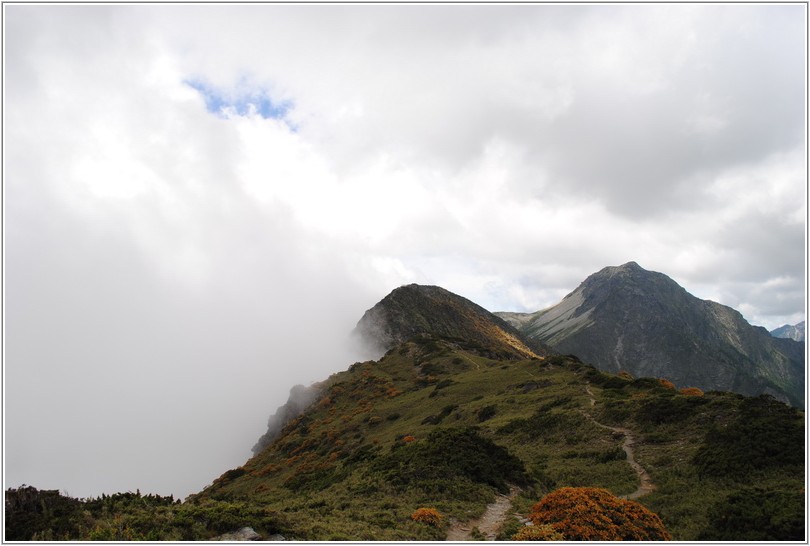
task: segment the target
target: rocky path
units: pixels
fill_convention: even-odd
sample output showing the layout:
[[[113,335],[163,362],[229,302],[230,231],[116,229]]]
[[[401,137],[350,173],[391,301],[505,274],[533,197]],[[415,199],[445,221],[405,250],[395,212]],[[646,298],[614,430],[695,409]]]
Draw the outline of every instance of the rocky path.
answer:
[[[515,486],[510,486],[510,490],[508,495],[497,494],[495,502],[488,505],[484,513],[480,518],[464,522],[458,522],[452,525],[448,532],[446,540],[456,542],[472,540],[472,531],[475,527],[485,536],[486,540],[493,541],[504,522],[514,499],[521,489]]]
[[[588,413],[584,411],[581,413],[598,426],[612,431],[615,436],[620,436],[624,438],[622,447],[627,457],[627,461],[639,477],[639,487],[633,492],[627,495],[623,495],[622,498],[631,499],[636,499],[648,494],[655,490],[655,486],[649,474],[635,459],[633,447],[635,445],[636,439],[631,430],[621,427],[612,427],[598,422]],[[590,403],[591,407],[595,406],[597,400],[588,385],[585,389],[590,399]]]

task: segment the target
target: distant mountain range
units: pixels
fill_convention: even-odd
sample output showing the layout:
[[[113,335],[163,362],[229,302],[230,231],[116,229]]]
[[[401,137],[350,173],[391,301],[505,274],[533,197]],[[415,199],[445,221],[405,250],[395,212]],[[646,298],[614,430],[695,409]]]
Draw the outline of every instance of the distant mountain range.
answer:
[[[571,353],[602,370],[613,372],[626,371],[635,376],[649,376],[669,379],[679,386],[694,386],[706,390],[723,390],[749,395],[766,393],[797,406],[804,405],[804,345],[792,339],[775,338],[764,328],[752,326],[734,309],[712,301],[702,300],[690,294],[673,280],[662,273],[647,271],[633,261],[618,267],[607,267],[591,275],[557,305],[534,313],[496,313],[530,339],[544,343],[561,353]]]
[[[591,275],[557,305],[532,313],[489,312],[471,301],[436,286],[407,285],[395,290],[364,314],[354,333],[381,353],[418,334],[430,334],[487,347],[493,357],[521,358],[554,354],[572,354],[601,370],[616,373],[624,370],[635,376],[666,378],[678,386],[735,392],[747,395],[768,394],[796,406],[804,405],[804,344],[791,339],[774,337],[764,328],[752,326],[736,310],[712,301],[698,299],[664,274],[645,270],[634,261],[621,266],[605,268]]]
[[[803,342],[805,339],[805,321],[801,321],[800,323],[793,325],[786,324],[770,332],[772,336],[779,338],[785,338]]]

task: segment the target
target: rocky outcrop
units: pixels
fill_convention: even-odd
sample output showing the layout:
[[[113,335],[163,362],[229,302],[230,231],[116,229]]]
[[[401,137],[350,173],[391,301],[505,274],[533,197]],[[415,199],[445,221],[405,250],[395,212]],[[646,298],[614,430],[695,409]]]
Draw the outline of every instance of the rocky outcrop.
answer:
[[[213,539],[216,541],[259,541],[263,540],[262,536],[257,533],[250,527],[243,527],[237,531],[221,535]]]

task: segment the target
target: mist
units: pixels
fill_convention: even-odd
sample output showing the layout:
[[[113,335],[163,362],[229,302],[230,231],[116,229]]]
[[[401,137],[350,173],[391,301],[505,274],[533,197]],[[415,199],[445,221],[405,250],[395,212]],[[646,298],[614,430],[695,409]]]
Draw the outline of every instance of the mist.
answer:
[[[493,311],[535,311],[555,304],[594,271],[632,261],[668,275],[694,294],[736,308],[752,323],[771,328],[806,319],[805,13],[803,5],[394,6],[168,5],[4,5],[4,485],[58,489],[80,497],[132,490],[185,497],[246,460],[294,385],[311,385],[363,358],[347,340],[361,314],[398,286],[412,282],[439,285]]]
[[[211,264],[204,277],[189,285],[159,272],[119,225],[111,224],[102,232],[53,205],[34,218],[14,208],[8,209],[6,243],[6,362],[14,364],[6,367],[6,479],[9,486],[24,484],[65,491],[80,497],[135,490],[182,497],[201,489],[226,470],[243,464],[266,427],[267,417],[286,401],[291,386],[319,381],[347,367],[358,357],[348,335],[365,310],[380,297],[348,275],[339,258],[325,248],[311,257],[293,226],[275,220],[271,225],[240,211],[220,226],[219,242],[204,249]],[[252,244],[245,245],[245,232],[252,232]],[[31,203],[48,207],[44,198]]]

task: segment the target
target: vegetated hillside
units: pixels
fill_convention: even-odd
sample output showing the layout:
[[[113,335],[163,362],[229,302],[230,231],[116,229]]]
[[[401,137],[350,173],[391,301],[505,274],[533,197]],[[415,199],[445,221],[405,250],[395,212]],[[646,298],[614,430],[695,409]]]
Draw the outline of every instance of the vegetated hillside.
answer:
[[[502,319],[476,304],[464,298],[437,286],[425,286],[412,284],[397,288],[364,314],[355,328],[354,335],[381,353],[400,343],[420,334],[427,334],[456,339],[491,351],[490,356],[504,358],[521,358],[546,355],[554,353],[541,342],[524,337],[520,332]]]
[[[731,393],[679,391],[663,381],[603,373],[571,356],[501,360],[487,356],[493,349],[464,347],[456,341],[421,335],[393,347],[382,359],[355,364],[325,380],[319,400],[283,429],[278,437],[242,466],[226,471],[206,489],[182,502],[131,493],[84,501],[23,489],[6,493],[6,539],[202,540],[250,526],[266,538],[275,533],[297,540],[443,540],[454,522],[478,518],[499,492],[521,487],[498,537],[510,539],[524,527],[517,514],[528,515],[543,495],[567,486],[604,488],[616,495],[643,495],[636,500],[658,515],[675,540],[802,540],[804,536],[804,414],[769,397],[747,398]],[[623,446],[632,437],[633,458],[646,472],[649,483],[643,488]]]
[[[291,390],[287,402],[283,405],[279,407],[275,413],[268,418],[267,430],[258,440],[252,449],[253,453],[257,454],[274,440],[280,434],[283,427],[290,421],[298,416],[319,396],[321,386],[317,383],[309,386],[295,385]]]
[[[527,338],[506,322],[473,302],[439,287],[413,284],[397,288],[366,312],[351,334],[376,357],[397,344],[419,334],[427,334],[455,340],[460,346],[472,348],[494,358],[511,359],[534,357],[553,353],[546,345]],[[323,385],[317,384],[307,387],[298,385],[291,390],[289,398],[268,420],[267,430],[253,447],[254,455],[259,452],[280,434],[282,427],[288,422],[302,413],[305,409],[321,392]]]
[[[797,406],[804,405],[804,345],[793,340],[773,338],[764,328],[751,326],[737,311],[712,301],[697,299],[664,274],[645,270],[635,263],[631,262],[620,267],[608,267],[590,276],[574,291],[553,307],[532,314],[498,313],[526,336],[545,343],[561,353],[571,353],[605,371],[617,372],[624,369],[637,376],[667,377],[679,386],[694,386],[707,390],[724,390],[750,395],[766,393]]]
[[[423,335],[393,347],[381,360],[358,363],[326,380],[320,400],[287,426],[273,443],[240,467],[227,472],[189,502],[247,502],[261,505],[283,517],[286,526],[281,532],[289,538],[307,540],[443,540],[453,520],[470,521],[511,484],[523,488],[512,509],[524,515],[546,493],[564,486],[597,486],[623,496],[638,490],[639,479],[622,448],[624,436],[607,427],[628,429],[635,438],[635,460],[647,470],[655,491],[637,500],[658,514],[677,541],[722,536],[744,541],[762,517],[779,516],[779,525],[767,531],[773,539],[799,539],[803,536],[803,414],[769,397],[747,398],[730,393],[687,391],[685,395],[658,379],[634,379],[606,374],[569,356],[500,361],[463,347],[454,341]],[[418,508],[434,508],[444,517],[433,526],[410,518]],[[508,538],[522,526],[516,517],[509,517],[500,538]],[[771,498],[769,505],[739,506],[736,499]],[[732,516],[748,524],[728,528]]]
[[[520,337],[442,289],[418,287],[405,290],[405,301],[385,308],[371,323],[391,338],[389,349],[379,361],[358,362],[318,384],[314,401],[264,443],[243,466],[226,471],[209,486],[181,504],[170,498],[124,493],[98,499],[70,499],[55,492],[23,487],[6,492],[6,539],[207,540],[249,526],[267,540],[277,533],[291,540],[443,540],[463,522],[470,526],[501,493],[510,492],[509,508],[498,533],[499,539],[592,536],[580,521],[548,524],[545,518],[577,499],[605,498],[621,514],[639,514],[639,521],[661,521],[657,535],[682,540],[804,540],[804,413],[767,396],[748,398],[736,394],[675,388],[670,381],[604,373],[572,356],[538,356]],[[420,317],[423,332],[398,342],[407,324],[405,317]],[[610,499],[613,494],[633,497],[649,511]],[[524,528],[525,516],[539,524],[529,532]],[[638,527],[616,537],[636,537]],[[588,492],[561,488],[588,487]]]
[[[805,321],[802,321],[794,325],[790,325],[786,324],[770,332],[773,337],[790,339],[801,342],[805,341]]]

